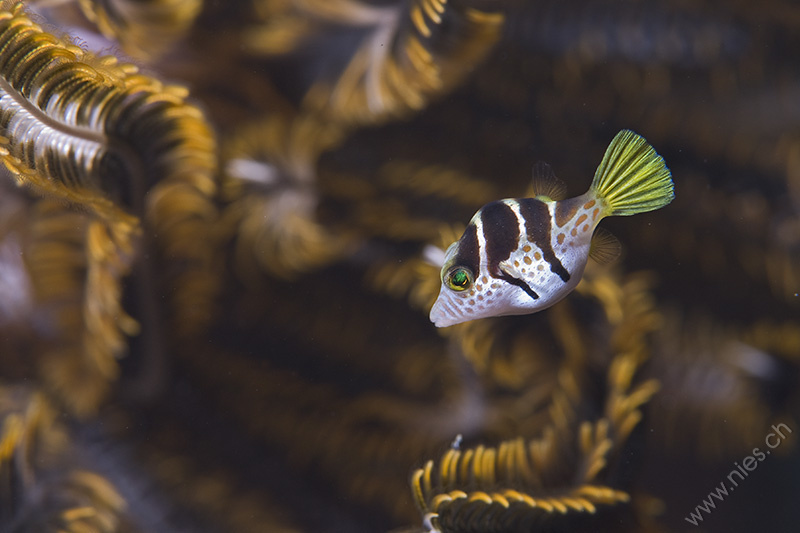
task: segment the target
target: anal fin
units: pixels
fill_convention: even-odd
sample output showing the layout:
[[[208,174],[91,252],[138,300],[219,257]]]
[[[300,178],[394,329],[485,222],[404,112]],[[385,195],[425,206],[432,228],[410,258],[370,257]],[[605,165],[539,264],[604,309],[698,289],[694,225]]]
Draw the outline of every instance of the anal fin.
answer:
[[[610,232],[599,227],[594,232],[590,245],[589,257],[599,264],[604,265],[614,262],[620,255],[622,250],[622,246],[619,240]]]

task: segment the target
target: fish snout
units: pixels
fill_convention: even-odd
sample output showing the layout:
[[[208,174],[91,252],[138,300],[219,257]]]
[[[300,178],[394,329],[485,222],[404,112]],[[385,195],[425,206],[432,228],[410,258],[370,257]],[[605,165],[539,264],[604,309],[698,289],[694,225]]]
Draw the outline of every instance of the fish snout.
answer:
[[[461,314],[446,293],[442,291],[432,307],[429,316],[430,319],[436,327],[446,327],[454,325],[463,321]]]

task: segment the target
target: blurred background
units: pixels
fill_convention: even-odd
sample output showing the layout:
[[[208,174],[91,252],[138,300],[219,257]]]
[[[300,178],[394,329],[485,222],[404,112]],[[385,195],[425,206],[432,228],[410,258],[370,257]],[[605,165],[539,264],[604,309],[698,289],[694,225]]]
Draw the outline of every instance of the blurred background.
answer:
[[[800,8],[793,1],[698,1],[302,0],[43,0],[0,4],[0,152],[5,168],[0,197],[0,531],[140,532],[795,531],[800,493],[798,368],[800,361],[800,79],[795,53],[800,47]],[[533,164],[546,160],[575,196],[585,192],[611,138],[626,127],[646,137],[672,170],[677,198],[661,211],[602,222],[623,244],[622,257],[611,265],[590,264],[579,288],[561,303],[535,315],[486,319],[438,330],[427,318],[440,286],[439,269],[430,258],[456,240],[475,211],[490,200],[528,195]]]

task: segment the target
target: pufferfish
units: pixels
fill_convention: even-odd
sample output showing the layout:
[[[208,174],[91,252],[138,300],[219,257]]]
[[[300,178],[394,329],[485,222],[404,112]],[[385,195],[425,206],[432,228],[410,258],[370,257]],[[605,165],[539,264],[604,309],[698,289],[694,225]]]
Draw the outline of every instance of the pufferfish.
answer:
[[[534,168],[534,197],[498,200],[483,206],[472,218],[460,239],[447,248],[441,273],[441,290],[430,312],[430,319],[438,327],[445,327],[480,318],[534,313],[554,305],[575,288],[581,278],[590,255],[603,255],[604,237],[595,234],[595,229],[603,217],[642,213],[658,209],[670,203],[675,196],[671,174],[664,161],[642,136],[625,129],[617,134],[608,147],[588,191],[584,195],[562,200],[563,187],[546,164]]]

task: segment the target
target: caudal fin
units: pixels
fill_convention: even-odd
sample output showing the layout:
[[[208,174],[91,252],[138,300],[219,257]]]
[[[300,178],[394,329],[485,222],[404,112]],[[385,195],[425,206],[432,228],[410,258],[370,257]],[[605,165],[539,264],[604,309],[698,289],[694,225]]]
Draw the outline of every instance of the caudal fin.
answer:
[[[618,133],[608,147],[602,161],[598,167],[591,187],[606,206],[604,215],[621,215],[626,216],[658,209],[670,203],[674,197],[673,184],[671,174],[664,161],[647,142],[643,137],[629,130],[623,130]]]

